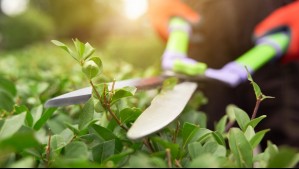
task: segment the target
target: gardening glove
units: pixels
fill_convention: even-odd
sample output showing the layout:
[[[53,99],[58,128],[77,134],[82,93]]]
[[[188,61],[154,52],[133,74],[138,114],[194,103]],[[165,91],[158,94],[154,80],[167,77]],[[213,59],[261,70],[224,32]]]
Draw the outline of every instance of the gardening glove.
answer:
[[[199,21],[199,17],[198,14],[180,0],[149,0],[149,7],[148,11],[149,15],[149,18],[154,27],[162,38],[165,40],[169,39],[168,38],[168,26],[170,19],[170,18],[175,16],[183,18],[189,22],[191,23],[195,23]]]
[[[299,5],[299,1],[297,1],[285,6],[280,8],[276,10],[272,13],[264,20],[259,24],[256,27],[254,32],[254,36],[257,38],[280,31],[289,31],[290,35],[290,41],[286,52],[284,56],[281,61],[284,63],[297,59],[299,59]]]
[[[238,63],[234,61],[232,62],[230,62],[225,65],[220,69],[214,69],[208,68],[205,72],[205,76],[210,77],[208,78],[216,79],[227,84],[228,85],[232,87],[236,87],[237,86],[241,83],[247,80],[248,75],[244,65]],[[249,73],[252,73],[252,71],[253,70],[249,69]]]

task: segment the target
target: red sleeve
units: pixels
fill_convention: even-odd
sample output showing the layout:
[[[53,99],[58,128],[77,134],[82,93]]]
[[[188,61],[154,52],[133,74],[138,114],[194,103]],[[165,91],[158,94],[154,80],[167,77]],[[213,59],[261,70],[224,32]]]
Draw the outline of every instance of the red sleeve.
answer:
[[[257,25],[255,29],[254,34],[256,37],[260,37],[273,32],[276,32],[282,29],[287,29],[290,31],[291,39],[287,50],[285,55],[282,59],[282,62],[285,63],[295,60],[299,60],[299,1],[296,1],[286,6],[280,8],[276,10],[272,13],[259,24]]]

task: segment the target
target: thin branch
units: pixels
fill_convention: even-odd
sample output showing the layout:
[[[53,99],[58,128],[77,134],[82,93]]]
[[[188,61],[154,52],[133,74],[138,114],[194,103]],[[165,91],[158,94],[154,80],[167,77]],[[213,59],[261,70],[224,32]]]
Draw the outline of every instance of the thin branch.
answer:
[[[46,163],[46,167],[49,168],[50,159],[51,149],[51,132],[48,138],[48,144],[46,150],[46,159],[47,159]]]
[[[176,124],[176,129],[174,135],[173,136],[173,140],[172,138],[173,143],[176,143],[177,136],[179,131],[180,123],[178,120]]]
[[[166,150],[166,154],[167,158],[168,168],[172,168],[171,154],[171,151],[168,147]]]
[[[124,130],[128,131],[128,128],[124,126],[121,122],[117,117],[113,111],[111,110],[110,105],[109,103],[106,108],[107,108],[108,111],[112,116],[119,126],[123,128]]]
[[[114,95],[115,82],[115,78],[112,83],[112,87],[111,91]]]
[[[151,144],[148,138],[144,138],[143,141],[144,145],[152,152],[154,152],[154,149]]]
[[[235,121],[230,121],[227,125],[225,129],[225,132],[228,132],[231,127],[233,127],[233,126],[235,123]]]
[[[258,109],[259,109],[259,106],[262,100],[263,99],[258,98],[256,102],[256,104],[252,115],[251,120],[252,120],[256,117]]]
[[[91,80],[89,81],[91,85],[93,90],[95,93],[99,101],[100,100],[101,102],[101,96],[100,95],[96,89],[96,88]]]
[[[100,95],[96,89],[92,81],[90,79],[90,83],[92,87],[95,92],[96,95],[100,101],[103,106],[105,106],[105,107],[112,116],[116,121],[120,127],[121,127],[125,130],[128,131],[128,129],[124,126],[123,126],[121,122],[117,117],[113,111],[112,111],[110,107],[110,103],[108,102],[106,96],[105,97],[106,90],[105,92],[106,87],[104,83],[104,90],[103,92],[104,94],[103,98],[104,96],[103,100],[104,98],[104,103],[103,103]]]
[[[179,160],[175,159],[175,165],[179,168],[183,168],[182,165],[181,165]]]

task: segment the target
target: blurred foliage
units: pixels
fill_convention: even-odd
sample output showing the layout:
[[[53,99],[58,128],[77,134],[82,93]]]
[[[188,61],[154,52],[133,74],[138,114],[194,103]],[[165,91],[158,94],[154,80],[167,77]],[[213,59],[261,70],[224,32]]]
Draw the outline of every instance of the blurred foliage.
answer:
[[[87,86],[88,84],[84,76],[80,73],[81,69],[75,65],[75,60],[66,56],[67,53],[59,49],[49,41],[44,43],[36,43],[21,49],[10,51],[0,51],[0,74],[12,81],[16,85],[19,92],[18,97],[19,102],[30,107],[37,105],[44,101],[48,97],[57,95],[76,89]],[[141,76],[150,76],[159,73],[159,64],[162,51],[162,47],[156,37],[152,35],[143,36],[143,43],[138,43],[138,46],[135,45],[137,38],[131,40],[126,37],[118,38],[109,38],[104,44],[97,48],[96,55],[101,56],[104,63],[106,63],[104,66],[104,75],[96,79],[97,82],[104,81],[111,81],[114,79],[119,80]],[[73,42],[67,41],[68,44]]]
[[[114,60],[115,63],[121,63],[121,61],[125,61],[131,64],[134,68],[138,68],[142,69],[150,66],[154,66],[156,67],[160,66],[162,54],[163,54],[164,44],[155,36],[154,32],[149,31],[143,35],[137,36],[132,36],[120,35],[110,36],[102,46],[102,53],[104,53],[104,57],[109,57],[109,60]]]
[[[2,15],[0,15],[0,33],[1,39],[0,44],[0,48],[9,49],[19,48],[37,41],[48,39],[54,32],[54,26],[50,17],[45,14],[39,10],[35,9],[31,9],[20,15],[11,17]]]
[[[123,14],[123,1],[121,0],[108,1],[104,0],[79,0],[75,1],[69,0],[30,0],[29,8],[25,12],[15,16],[7,16],[0,12],[0,48],[5,49],[16,49],[25,46],[34,42],[55,39],[73,39],[77,38],[84,41],[88,41],[94,44],[103,44],[110,35],[117,35],[121,34],[130,37],[137,37],[142,36],[152,29],[145,16],[141,17],[139,20],[133,21],[128,20]]]
[[[114,13],[116,9],[119,5],[121,1],[113,1],[113,4],[109,1],[99,0],[86,0],[82,1],[64,0],[42,0],[44,1],[36,0],[31,0],[31,5],[41,10],[52,19],[54,23],[54,27],[57,29],[56,33],[58,37],[74,38],[78,38],[84,40],[90,39],[92,35],[96,32],[99,37],[104,38],[108,30],[101,28],[107,18],[109,20]]]

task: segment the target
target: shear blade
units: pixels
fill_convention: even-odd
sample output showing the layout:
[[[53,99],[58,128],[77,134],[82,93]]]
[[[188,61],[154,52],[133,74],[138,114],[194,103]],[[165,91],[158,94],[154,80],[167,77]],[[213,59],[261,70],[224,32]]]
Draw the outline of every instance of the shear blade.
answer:
[[[166,126],[176,119],[181,113],[195,91],[197,87],[197,83],[191,82],[182,82],[174,87],[174,89],[165,92],[158,95],[152,100],[151,104],[136,120],[127,133],[127,137],[132,140],[139,139],[146,136],[158,131]]]
[[[45,103],[45,107],[51,107],[66,106],[70,105],[83,103],[87,101],[91,96],[92,92],[92,88],[91,87],[88,87],[71,92],[62,95],[51,99],[49,100]],[[137,88],[138,90],[154,88],[162,84],[165,78],[164,76],[159,76],[155,77],[143,78],[138,78],[126,80],[115,82],[114,87],[114,89],[119,89],[128,86],[133,86]],[[114,82],[109,82],[111,83],[107,83],[109,89],[111,90],[113,83]]]

